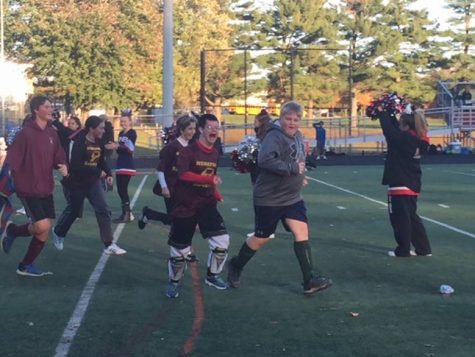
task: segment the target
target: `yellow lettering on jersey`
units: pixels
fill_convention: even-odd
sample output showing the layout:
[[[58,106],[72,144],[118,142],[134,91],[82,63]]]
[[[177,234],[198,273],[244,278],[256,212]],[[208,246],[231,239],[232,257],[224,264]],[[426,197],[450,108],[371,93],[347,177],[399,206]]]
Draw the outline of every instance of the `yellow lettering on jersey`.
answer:
[[[213,168],[217,166],[216,163],[212,162],[198,161],[196,161],[196,166],[210,167],[214,167]]]

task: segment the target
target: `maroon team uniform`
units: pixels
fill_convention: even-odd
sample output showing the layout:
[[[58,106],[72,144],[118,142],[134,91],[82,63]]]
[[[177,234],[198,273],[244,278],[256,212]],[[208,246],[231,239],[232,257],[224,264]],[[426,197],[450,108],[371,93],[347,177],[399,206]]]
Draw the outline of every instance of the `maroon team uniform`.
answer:
[[[157,171],[163,172],[167,183],[167,186],[170,192],[171,197],[175,192],[175,187],[178,181],[178,171],[176,165],[177,158],[178,154],[184,147],[178,140],[175,140],[165,146],[160,152],[159,157],[159,162],[157,167]]]
[[[191,253],[191,243],[197,224],[203,238],[208,241],[209,251],[207,265],[206,284],[219,290],[227,289],[227,284],[219,275],[222,271],[228,255],[229,237],[221,215],[217,209],[217,203],[223,199],[216,188],[216,184],[220,181],[216,174],[219,153],[210,145],[216,137],[219,124],[214,116],[205,113],[198,121],[201,134],[200,139],[179,151],[176,162],[178,181],[174,188],[173,201],[173,207],[171,211],[172,223],[168,241],[170,248],[170,257],[168,261],[168,280],[166,296],[170,298],[176,298],[179,294],[177,288],[178,284],[183,276],[186,268],[187,258]]]
[[[197,224],[199,225],[200,231],[204,238],[228,233],[227,232],[223,220],[216,207],[220,195],[216,190],[212,182],[213,178],[216,174],[218,157],[218,152],[213,148],[209,149],[201,145],[198,141],[181,150],[177,159],[177,171],[179,179],[175,187],[173,207],[171,213],[173,221],[168,244],[180,249],[190,245]]]

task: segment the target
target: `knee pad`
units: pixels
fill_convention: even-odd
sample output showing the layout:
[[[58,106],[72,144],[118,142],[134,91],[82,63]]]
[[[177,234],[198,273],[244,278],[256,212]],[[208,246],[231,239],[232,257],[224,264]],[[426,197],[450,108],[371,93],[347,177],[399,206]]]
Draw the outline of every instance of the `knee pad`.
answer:
[[[184,275],[186,268],[186,261],[184,257],[171,257],[168,261],[168,267],[169,279],[176,282],[180,281],[181,279]]]
[[[176,248],[172,246],[170,246],[170,256],[171,258],[186,257],[191,253],[191,246],[181,249]]]
[[[210,250],[212,250],[212,251],[216,249],[227,250],[229,246],[229,242],[230,238],[228,234],[222,234],[224,235],[214,236],[208,238],[208,242]]]
[[[228,253],[227,249],[216,248],[216,249],[210,251],[208,258],[208,267],[211,273],[214,274],[219,274],[223,270],[228,254]]]

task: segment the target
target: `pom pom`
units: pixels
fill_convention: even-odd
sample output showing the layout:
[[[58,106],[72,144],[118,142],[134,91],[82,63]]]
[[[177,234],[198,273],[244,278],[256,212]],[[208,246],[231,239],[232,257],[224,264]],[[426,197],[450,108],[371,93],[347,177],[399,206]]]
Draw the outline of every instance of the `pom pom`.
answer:
[[[20,126],[15,126],[8,131],[6,137],[6,142],[7,146],[11,146],[15,139],[17,135],[22,129],[22,127]]]
[[[61,114],[58,108],[55,108],[52,113],[52,116],[54,120],[60,120],[61,116]]]
[[[176,139],[176,128],[177,127],[174,126],[170,127],[162,128],[160,131],[160,137],[162,141],[163,145],[165,145]]]
[[[250,171],[252,165],[256,164],[258,152],[260,144],[260,140],[253,136],[246,136],[239,144],[237,149],[233,150],[231,154],[231,159],[233,164],[233,168],[239,172],[246,173]]]
[[[382,107],[383,111],[387,111],[392,115],[402,112],[406,106],[407,104],[402,97],[398,96],[397,92],[392,92],[372,101],[366,110],[366,115],[373,119],[377,119],[378,108]]]

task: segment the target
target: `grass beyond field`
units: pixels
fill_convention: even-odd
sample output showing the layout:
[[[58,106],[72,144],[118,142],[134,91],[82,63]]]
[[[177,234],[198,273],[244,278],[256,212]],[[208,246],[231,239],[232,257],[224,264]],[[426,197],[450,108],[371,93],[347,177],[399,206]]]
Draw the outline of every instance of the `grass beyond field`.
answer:
[[[135,222],[118,229],[119,245],[128,250],[126,256],[101,259],[102,246],[94,216],[88,203],[84,217],[73,225],[62,252],[57,252],[49,241],[37,262],[42,269],[53,271],[54,275],[41,278],[26,278],[15,275],[16,265],[25,252],[29,239],[17,239],[9,256],[0,256],[0,299],[1,313],[0,356],[72,356],[214,356],[398,356],[473,356],[475,341],[475,292],[474,275],[475,227],[473,210],[475,197],[475,169],[473,165],[435,165],[424,167],[423,190],[418,205],[433,247],[434,257],[392,258],[385,254],[395,246],[385,206],[385,187],[380,185],[382,166],[322,167],[308,173],[310,183],[303,191],[307,206],[314,261],[320,272],[334,280],[333,288],[309,298],[303,297],[300,271],[293,252],[291,236],[279,228],[275,239],[252,259],[243,273],[241,289],[218,291],[204,285],[208,248],[197,232],[193,242],[201,263],[189,265],[178,299],[172,300],[165,297],[168,228],[157,224],[150,224],[140,232]],[[219,206],[231,236],[231,255],[236,254],[247,234],[253,230],[253,211],[249,177],[223,168],[220,172],[225,202]],[[163,202],[150,192],[155,179],[153,175],[148,177],[137,198],[134,210],[137,217],[143,205],[164,209]],[[120,209],[117,192],[107,195],[115,217]],[[440,284],[449,284],[456,290],[452,296],[442,296],[438,291]],[[58,214],[65,205],[59,184],[55,195]],[[129,191],[132,197],[145,176],[141,175],[133,178]],[[26,217],[18,215],[13,220],[20,222]]]

